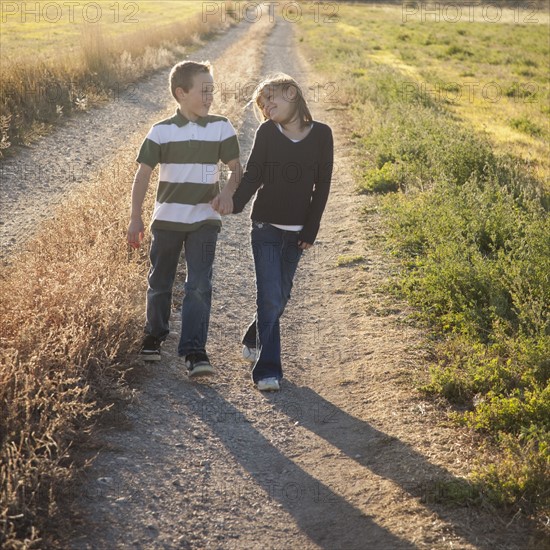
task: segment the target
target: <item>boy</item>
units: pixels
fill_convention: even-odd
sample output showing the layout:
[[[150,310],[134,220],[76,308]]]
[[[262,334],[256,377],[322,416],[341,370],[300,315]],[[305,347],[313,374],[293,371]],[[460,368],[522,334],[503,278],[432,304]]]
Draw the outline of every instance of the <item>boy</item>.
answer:
[[[176,64],[170,74],[170,89],[179,106],[174,116],[153,125],[143,143],[136,160],[139,164],[132,190],[131,218],[127,236],[129,245],[138,249],[143,238],[144,228],[141,213],[152,170],[160,163],[159,180],[151,226],[152,238],[150,257],[151,265],[148,278],[145,336],[140,353],[145,361],[160,360],[161,345],[169,333],[169,323],[173,285],[180,254],[184,247],[187,272],[182,310],[182,325],[177,354],[184,357],[189,376],[209,375],[215,373],[205,350],[210,316],[212,285],[212,267],[217,239],[221,226],[220,213],[228,213],[231,206],[231,197],[238,184],[242,170],[239,159],[239,146],[234,128],[226,118],[208,114],[212,102],[214,85],[210,64],[187,61]],[[218,195],[218,171],[217,166],[219,159],[227,165],[232,173],[224,189]]]

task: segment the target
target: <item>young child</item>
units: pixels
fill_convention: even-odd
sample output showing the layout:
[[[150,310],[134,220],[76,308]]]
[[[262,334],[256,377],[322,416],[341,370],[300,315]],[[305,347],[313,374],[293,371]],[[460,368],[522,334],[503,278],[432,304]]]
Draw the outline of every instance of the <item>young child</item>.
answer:
[[[313,120],[302,92],[296,81],[287,75],[282,74],[260,82],[253,95],[254,105],[264,121],[257,130],[252,150],[241,182],[233,198],[233,213],[240,213],[253,194],[257,192],[251,215],[252,223],[251,240],[255,265],[257,296],[257,312],[243,339],[243,357],[255,363],[251,377],[260,391],[278,391],[282,376],[279,320],[289,299],[294,277],[302,252],[312,246],[318,232],[321,218],[328,198],[333,166],[333,138],[329,126]]]
[[[182,325],[177,354],[184,357],[189,376],[213,374],[214,370],[206,353],[206,345],[211,305],[212,283],[212,267],[221,219],[219,213],[231,212],[231,198],[241,177],[238,142],[234,128],[225,117],[208,114],[213,98],[213,78],[210,64],[185,61],[174,66],[169,77],[170,89],[179,106],[173,117],[154,124],[145,138],[137,158],[139,165],[132,188],[131,219],[127,235],[128,243],[135,248],[139,247],[144,235],[144,226],[141,213],[151,174],[156,165],[160,164],[159,178],[151,227],[152,237],[146,306],[145,336],[140,352],[145,361],[160,360],[161,345],[169,333],[172,290],[181,251],[185,250],[186,270],[185,293],[182,305]],[[218,163],[220,159],[233,172],[222,192],[218,195]],[[216,196],[217,213],[212,207],[211,202]]]

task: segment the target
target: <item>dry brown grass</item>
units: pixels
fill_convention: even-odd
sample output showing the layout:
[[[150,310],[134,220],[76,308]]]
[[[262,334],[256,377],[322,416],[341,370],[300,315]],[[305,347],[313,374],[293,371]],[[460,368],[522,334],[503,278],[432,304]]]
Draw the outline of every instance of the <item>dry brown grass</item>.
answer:
[[[231,20],[213,16],[208,18],[199,13],[189,19],[156,26],[148,29],[145,37],[143,30],[118,36],[104,36],[100,25],[86,25],[82,30],[80,54],[50,59],[14,60],[4,63],[2,69],[2,96],[0,100],[0,158],[8,153],[11,146],[30,143],[45,132],[62,117],[87,108],[93,104],[115,97],[131,83],[155,70],[174,63],[177,55],[181,56],[183,49],[197,44],[203,38],[228,25]]]
[[[0,547],[23,548],[26,544],[43,547],[46,541],[37,542],[39,535],[50,522],[58,519],[57,504],[76,469],[68,452],[79,431],[91,427],[90,419],[107,403],[124,396],[121,382],[125,374],[120,359],[127,358],[141,332],[141,313],[146,277],[146,246],[138,253],[129,253],[125,245],[129,189],[120,195],[120,181],[131,181],[134,167],[130,162],[117,178],[106,178],[80,192],[63,205],[55,218],[44,225],[40,234],[3,274],[0,283],[3,305],[0,320],[2,349],[0,357],[0,401],[2,410],[0,428]]]

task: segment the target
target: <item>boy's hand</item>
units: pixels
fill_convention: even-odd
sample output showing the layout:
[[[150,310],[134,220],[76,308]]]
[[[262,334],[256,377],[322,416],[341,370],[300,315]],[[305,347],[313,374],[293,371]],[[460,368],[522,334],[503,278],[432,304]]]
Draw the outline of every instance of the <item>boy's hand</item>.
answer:
[[[232,196],[230,192],[226,192],[225,187],[210,203],[213,209],[222,215],[231,214],[234,208],[233,203]]]
[[[139,248],[144,236],[144,226],[143,222],[141,218],[132,218],[129,225],[127,233],[127,239],[128,243],[132,248],[137,249]]]
[[[298,241],[298,245],[302,250],[306,250],[312,247],[313,245],[313,244],[302,241]]]

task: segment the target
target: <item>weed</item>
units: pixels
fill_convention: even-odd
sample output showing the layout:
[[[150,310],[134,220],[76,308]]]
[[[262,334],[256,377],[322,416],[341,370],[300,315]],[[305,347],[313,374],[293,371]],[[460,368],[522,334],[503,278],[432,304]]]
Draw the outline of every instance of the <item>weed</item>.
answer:
[[[340,255],[337,259],[337,266],[340,267],[352,265],[355,265],[364,261],[364,256],[360,255]]]
[[[2,341],[0,364],[0,546],[18,548],[18,541],[46,538],[32,544],[48,547],[47,534],[53,524],[61,525],[63,521],[59,506],[65,485],[72,480],[79,466],[68,459],[71,446],[78,434],[90,429],[91,422],[106,403],[128,398],[121,382],[122,358],[132,369],[131,351],[137,345],[136,337],[141,331],[138,319],[147,268],[145,252],[129,253],[124,241],[126,221],[119,213],[125,213],[130,191],[121,194],[118,178],[106,177],[103,181],[78,192],[55,213],[53,219],[45,224],[37,239],[20,252],[3,271],[0,283],[3,306],[0,318]],[[120,170],[120,179],[131,181],[133,168],[130,160],[127,168]]]
[[[520,131],[533,136],[541,136],[543,131],[541,127],[532,122],[529,118],[525,117],[519,118],[514,118],[510,120],[510,126]]]
[[[100,24],[88,24],[81,26],[80,36],[67,39],[76,53],[67,57],[22,57],[15,50],[8,64],[3,62],[2,87],[2,97],[0,101],[0,115],[2,122],[2,145],[0,149],[0,156],[6,155],[10,145],[26,144],[40,135],[59,120],[59,113],[69,116],[74,112],[87,110],[95,104],[118,98],[119,94],[142,77],[159,68],[172,64],[181,53],[181,46],[192,46],[197,38],[206,36],[228,24],[218,18],[204,18],[199,12],[201,4],[196,2],[195,7],[182,6],[180,10],[186,14],[184,18],[176,22],[148,27],[146,41],[142,30],[127,31],[118,35],[108,34]],[[3,49],[11,45],[3,39]],[[67,24],[68,28],[77,26]]]

